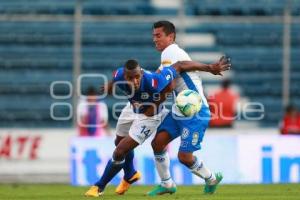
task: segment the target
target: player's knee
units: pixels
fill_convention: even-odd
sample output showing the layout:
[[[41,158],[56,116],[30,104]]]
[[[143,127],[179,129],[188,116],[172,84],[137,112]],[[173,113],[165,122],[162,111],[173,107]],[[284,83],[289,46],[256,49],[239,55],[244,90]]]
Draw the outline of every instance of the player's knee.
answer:
[[[120,141],[120,139],[119,141],[117,137],[114,142],[115,146],[117,146]]]
[[[152,148],[154,152],[154,153],[158,153],[163,151],[164,150],[166,145],[163,144],[163,143],[156,139],[154,139],[151,143]]]
[[[157,142],[156,140],[152,140],[151,145],[153,150],[156,151],[157,147],[158,147]]]
[[[179,152],[178,156],[178,160],[184,165],[188,167],[192,166],[194,162],[192,158],[193,157],[188,156],[185,154],[180,154]]]
[[[116,136],[118,137],[116,137],[114,143],[115,141],[115,146],[117,146],[124,137]]]
[[[113,159],[119,161],[124,160],[125,156],[125,152],[126,153],[122,148],[116,148],[113,154]]]

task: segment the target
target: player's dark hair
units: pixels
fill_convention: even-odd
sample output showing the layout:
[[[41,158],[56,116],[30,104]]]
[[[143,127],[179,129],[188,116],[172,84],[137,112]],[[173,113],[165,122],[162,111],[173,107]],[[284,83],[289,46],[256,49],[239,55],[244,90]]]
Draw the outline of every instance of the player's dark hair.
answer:
[[[168,35],[172,33],[174,33],[174,41],[176,37],[176,30],[174,24],[172,22],[164,20],[161,21],[158,21],[153,24],[153,28],[155,28],[153,29],[163,27],[163,30],[166,35]]]
[[[126,70],[131,70],[136,69],[139,65],[137,61],[133,59],[129,59],[131,60],[127,60],[124,66]]]

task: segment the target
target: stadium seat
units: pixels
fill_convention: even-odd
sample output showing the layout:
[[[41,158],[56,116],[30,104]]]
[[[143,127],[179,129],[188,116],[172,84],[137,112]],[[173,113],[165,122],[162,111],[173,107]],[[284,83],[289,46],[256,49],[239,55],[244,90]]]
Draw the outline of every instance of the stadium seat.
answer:
[[[71,120],[61,122],[52,120],[49,114],[49,106],[53,102],[49,94],[49,88],[52,81],[59,80],[73,81],[72,73],[73,59],[73,44],[74,26],[73,22],[53,21],[46,22],[30,21],[0,21],[0,93],[4,96],[0,100],[0,126],[53,126],[62,127],[71,125]],[[186,33],[211,33],[216,39],[216,44],[208,47],[186,47],[187,52],[222,52],[231,57],[235,76],[233,81],[241,88],[242,93],[252,101],[261,101],[266,107],[266,117],[261,121],[262,125],[277,125],[279,119],[282,115],[281,97],[282,93],[282,47],[283,27],[281,23],[209,23],[193,24],[186,28]],[[152,27],[152,22],[112,21],[108,19],[100,23],[92,21],[82,21],[82,73],[101,73],[110,77],[112,70],[120,66],[129,58],[139,59],[141,65],[147,69],[155,70],[159,64],[160,54],[153,48],[151,31]],[[262,16],[282,15],[286,0],[234,0],[230,1],[218,0],[185,0],[185,12],[189,15],[212,15]],[[172,8],[156,8],[150,0],[110,0],[90,0],[83,2],[83,13],[91,15],[176,15],[179,10]],[[17,1],[4,0],[0,2],[0,14],[47,14],[54,15],[59,14],[70,15],[74,13],[75,0],[21,0]],[[291,30],[291,94],[293,101],[299,102],[300,96],[299,88],[300,66],[300,26],[292,23]],[[292,15],[299,15],[300,5],[297,0],[292,0]],[[56,86],[56,94],[67,94],[67,89],[62,86]],[[97,86],[98,82],[94,80],[90,80],[83,83],[83,90],[90,84]],[[113,104],[117,100],[109,99],[108,107],[111,112]],[[68,112],[62,108],[59,113],[63,115]],[[205,84],[216,84],[212,81],[206,81]],[[30,102],[37,102],[32,108]]]

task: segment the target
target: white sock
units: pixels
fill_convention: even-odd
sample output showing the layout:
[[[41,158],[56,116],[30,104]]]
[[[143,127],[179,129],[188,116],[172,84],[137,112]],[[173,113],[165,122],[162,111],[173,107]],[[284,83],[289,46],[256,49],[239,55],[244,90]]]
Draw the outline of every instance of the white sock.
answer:
[[[174,186],[174,183],[171,176],[170,171],[170,159],[168,154],[166,151],[160,154],[155,154],[155,160],[156,168],[161,179],[161,185],[165,187],[170,187]]]
[[[216,179],[215,174],[210,171],[204,164],[203,161],[198,162],[198,161],[195,156],[195,162],[190,168],[190,170],[191,172],[199,177],[203,178],[206,181],[210,183],[212,183],[216,181]]]

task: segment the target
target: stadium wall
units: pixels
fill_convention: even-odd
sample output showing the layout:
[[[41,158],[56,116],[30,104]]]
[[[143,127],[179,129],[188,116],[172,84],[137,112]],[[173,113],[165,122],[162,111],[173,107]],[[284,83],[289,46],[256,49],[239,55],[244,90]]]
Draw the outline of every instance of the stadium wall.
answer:
[[[60,182],[64,183],[69,182],[69,141],[74,135],[75,131],[71,129],[0,129],[0,182],[55,182],[55,183]]]
[[[0,182],[55,182],[70,183],[73,185],[88,185],[93,183],[98,179],[102,172],[114,149],[114,137],[90,138],[84,138],[74,137],[76,132],[74,129],[52,129],[14,130],[0,130]],[[294,136],[279,136],[276,129],[241,129],[239,130],[209,130],[204,140],[201,151],[197,152],[198,157],[206,162],[209,167],[215,171],[220,171],[224,173],[224,183],[294,183],[300,182],[300,137]],[[142,173],[143,177],[139,184],[154,184],[159,182],[159,178],[156,172],[150,143],[151,138],[142,146],[137,148],[135,160],[135,164]],[[175,140],[168,148],[171,159],[171,171],[177,183],[187,185],[204,183],[200,179],[194,176],[182,165],[177,161],[177,151],[180,144],[180,140]],[[113,179],[112,184],[117,184],[123,176],[121,172],[117,177]]]

